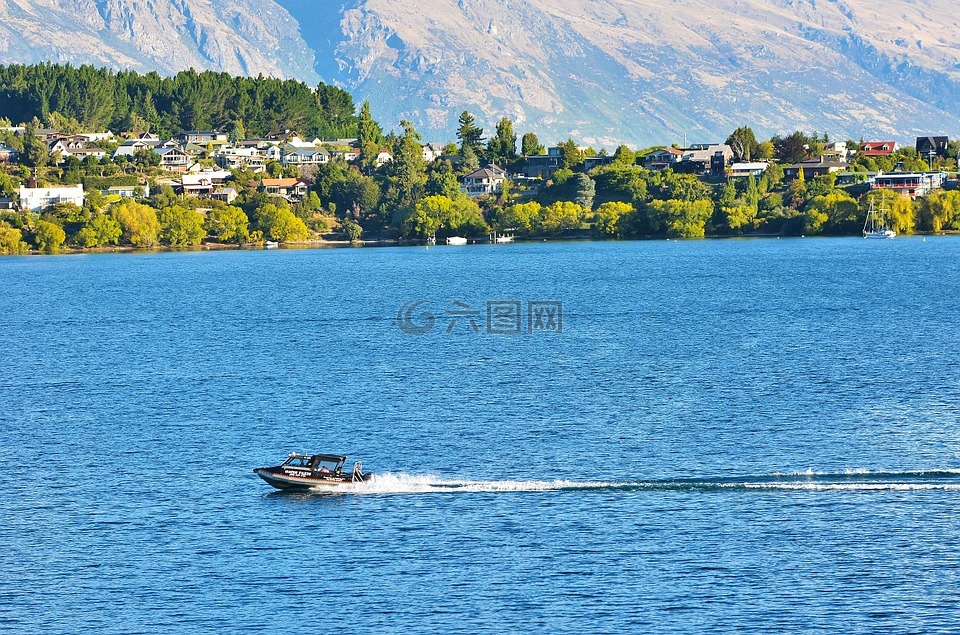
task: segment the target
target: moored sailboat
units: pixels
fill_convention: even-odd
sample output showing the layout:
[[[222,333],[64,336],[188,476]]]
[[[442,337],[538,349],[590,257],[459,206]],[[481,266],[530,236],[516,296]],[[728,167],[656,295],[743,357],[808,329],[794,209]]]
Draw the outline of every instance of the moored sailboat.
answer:
[[[885,192],[882,192],[880,209],[876,210],[872,201],[864,224],[863,233],[864,238],[873,239],[891,239],[896,237],[896,232],[887,226],[885,214]]]

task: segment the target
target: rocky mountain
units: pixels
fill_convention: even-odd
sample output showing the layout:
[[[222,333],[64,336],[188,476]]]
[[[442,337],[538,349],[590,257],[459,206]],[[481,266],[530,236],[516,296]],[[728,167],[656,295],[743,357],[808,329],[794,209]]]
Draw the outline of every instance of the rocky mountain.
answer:
[[[142,71],[153,70],[169,75],[188,68],[221,70],[235,74],[259,74],[300,78],[313,84],[317,81],[313,54],[300,35],[298,24],[283,8],[272,2],[257,2],[249,0],[0,0],[0,62],[34,63],[43,61],[85,63]]]
[[[429,139],[449,139],[460,112],[468,108],[489,131],[502,115],[515,119],[519,131],[535,130],[547,143],[568,137],[604,145],[713,141],[746,123],[763,135],[796,130],[829,132],[833,138],[883,136],[909,141],[914,134],[960,132],[960,28],[956,2],[941,0],[659,0],[125,0],[0,0],[0,61],[71,60],[171,71],[188,66],[298,77],[312,83],[319,78],[351,90],[357,99],[370,99],[376,116],[394,127],[401,117],[413,120]]]

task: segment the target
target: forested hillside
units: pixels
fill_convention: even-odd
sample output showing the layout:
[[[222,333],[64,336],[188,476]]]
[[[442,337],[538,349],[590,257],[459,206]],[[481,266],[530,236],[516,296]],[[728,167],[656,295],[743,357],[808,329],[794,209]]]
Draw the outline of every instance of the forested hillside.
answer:
[[[76,121],[87,131],[151,131],[161,136],[170,136],[181,130],[221,129],[257,137],[290,129],[318,137],[356,136],[355,106],[351,95],[346,91],[322,83],[315,89],[300,81],[271,78],[232,76],[226,73],[185,71],[168,78],[154,72],[140,74],[134,71],[115,71],[103,68],[54,64],[0,66],[0,115],[14,122],[49,121],[51,112]]]

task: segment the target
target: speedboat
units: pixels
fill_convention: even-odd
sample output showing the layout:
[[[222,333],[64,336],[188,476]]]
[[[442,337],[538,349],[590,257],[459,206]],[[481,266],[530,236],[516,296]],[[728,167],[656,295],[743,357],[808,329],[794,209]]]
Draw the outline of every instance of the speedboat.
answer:
[[[301,489],[319,486],[333,486],[366,481],[372,479],[372,474],[363,474],[361,462],[354,462],[353,471],[345,474],[343,470],[347,457],[329,454],[305,454],[291,453],[280,466],[254,468],[253,472],[276,489]]]
[[[458,236],[451,236],[446,239],[446,243],[449,245],[467,245],[467,238]]]

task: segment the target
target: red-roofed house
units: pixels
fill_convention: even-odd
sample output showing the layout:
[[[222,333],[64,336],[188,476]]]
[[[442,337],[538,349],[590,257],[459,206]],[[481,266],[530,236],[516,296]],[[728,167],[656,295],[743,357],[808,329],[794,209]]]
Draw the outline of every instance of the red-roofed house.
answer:
[[[899,148],[897,141],[872,141],[861,143],[860,148],[865,156],[889,156],[896,152]]]

